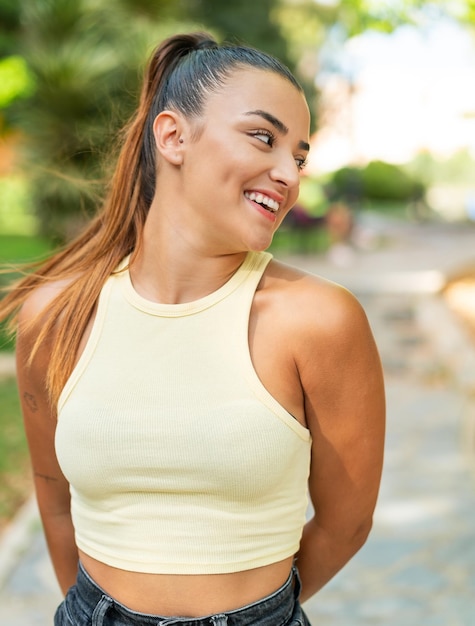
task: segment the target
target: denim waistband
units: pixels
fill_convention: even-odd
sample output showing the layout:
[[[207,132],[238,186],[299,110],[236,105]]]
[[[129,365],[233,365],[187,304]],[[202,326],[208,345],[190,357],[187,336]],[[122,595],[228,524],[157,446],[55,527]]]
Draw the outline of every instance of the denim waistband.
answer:
[[[286,624],[291,618],[300,593],[300,581],[297,569],[293,567],[286,582],[279,589],[262,599],[238,609],[217,614],[197,618],[151,615],[133,611],[112,598],[99,587],[88,574],[80,562],[77,580],[74,590],[75,602],[79,604],[81,611],[93,616],[93,623],[116,626],[128,625],[149,626],[242,626],[255,623],[259,626],[276,626]]]

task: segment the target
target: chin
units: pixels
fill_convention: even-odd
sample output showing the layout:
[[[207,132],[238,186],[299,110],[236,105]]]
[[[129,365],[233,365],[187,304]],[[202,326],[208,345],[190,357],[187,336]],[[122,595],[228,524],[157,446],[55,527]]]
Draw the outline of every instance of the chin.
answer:
[[[241,240],[244,250],[249,251],[258,252],[267,250],[272,243],[275,232],[274,230],[266,229],[256,229],[252,230],[247,230]]]
[[[271,244],[272,242],[272,237],[264,240],[255,241],[250,244],[249,246],[249,250],[254,252],[258,252],[267,250]]]

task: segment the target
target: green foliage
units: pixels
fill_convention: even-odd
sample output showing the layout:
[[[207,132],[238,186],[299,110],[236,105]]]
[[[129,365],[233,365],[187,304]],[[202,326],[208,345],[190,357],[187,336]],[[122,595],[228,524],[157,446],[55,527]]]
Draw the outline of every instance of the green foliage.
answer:
[[[1,0],[0,5],[0,58],[14,54],[18,52],[18,35],[20,28],[20,0]]]
[[[0,60],[0,109],[8,106],[16,98],[29,96],[33,92],[34,86],[34,82],[24,59],[17,55],[15,56],[10,56]]]
[[[369,29],[378,30],[384,32],[390,32],[399,26],[412,20],[412,10],[416,7],[422,4],[417,0],[402,0],[394,2],[376,2],[373,0],[341,0],[339,10],[339,14],[340,18],[346,27],[348,34],[353,35]]]
[[[302,254],[309,254],[322,253],[327,251],[330,243],[328,233],[326,229],[318,226],[309,226],[305,228],[296,228],[287,224],[285,219],[284,222],[275,234],[271,245],[268,250],[275,255]]]
[[[299,203],[303,206],[310,216],[317,217],[325,214],[328,204],[324,189],[322,185],[316,178],[310,176],[306,176],[301,179],[299,198]]]
[[[31,193],[27,180],[23,177],[17,175],[8,177],[0,178],[0,235],[15,234],[21,234],[30,235],[35,233],[37,229],[37,220],[32,210]],[[3,249],[0,253],[0,257],[4,255]]]
[[[4,323],[0,323],[0,358],[2,353],[11,352],[14,350],[15,344],[15,340],[13,336],[9,333],[7,331]]]
[[[227,0],[225,4],[220,0],[192,0],[187,2],[187,8],[193,18],[207,27],[211,27],[217,31],[222,39],[254,45],[276,56],[288,64],[292,63],[288,56],[287,45],[280,28],[273,17],[272,12],[276,4],[275,0],[259,0],[259,2],[245,2],[241,0]]]
[[[413,179],[404,170],[397,166],[380,161],[372,161],[362,171],[362,184],[364,196],[371,200],[411,201],[420,199],[424,194],[424,187],[422,183]]]
[[[107,26],[100,25],[101,11],[88,6],[87,1],[45,0],[40,3],[26,0],[24,4],[25,54],[37,86],[35,93],[29,102],[19,110],[19,121],[29,140],[26,167],[31,176],[36,209],[40,219],[43,233],[60,239],[68,228],[67,224],[71,217],[82,213],[89,214],[93,209],[102,174],[99,154],[109,133],[105,109],[117,90],[117,81],[123,79],[116,74],[122,60],[113,48],[107,34]],[[118,101],[122,110],[125,104],[122,96]]]
[[[123,0],[77,0],[73,3],[68,0],[24,0],[22,4],[23,52],[35,80],[36,91],[27,103],[15,107],[16,120],[28,139],[23,168],[30,176],[35,209],[40,221],[41,233],[60,242],[74,233],[96,208],[102,195],[105,181],[114,162],[112,146],[117,132],[131,114],[137,100],[141,69],[154,43],[170,34],[177,26],[170,19],[164,24],[151,21],[150,14],[166,6],[168,13],[173,4],[168,0],[134,3]]]
[[[471,25],[475,24],[475,0],[467,0],[466,5],[466,11],[464,15],[465,20]]]
[[[338,200],[344,200],[351,203],[360,200],[363,195],[363,191],[362,172],[360,168],[350,166],[346,166],[334,172],[328,181],[326,188],[328,197],[331,201]]]
[[[473,179],[475,168],[475,160],[469,149],[461,149],[448,158],[440,159],[427,152],[422,152],[415,157],[412,162],[408,163],[405,168],[411,176],[424,181],[427,186],[444,184],[455,185],[460,185],[469,187],[473,185]]]
[[[181,3],[176,0],[116,0],[115,4],[129,16],[140,16],[145,19],[156,21],[174,21],[181,17],[185,21],[186,12],[183,6],[183,0]]]
[[[379,202],[408,202],[420,200],[425,196],[425,185],[421,181],[414,178],[401,167],[380,161],[372,161],[365,167],[345,167],[335,172],[330,179],[327,190],[330,200],[344,200],[351,203],[367,200]]]
[[[33,262],[47,255],[51,250],[51,244],[48,239],[36,236],[12,235],[8,235],[0,234],[0,266],[7,264],[14,266],[29,262]]]
[[[458,20],[473,25],[475,21],[475,0],[432,0],[428,2],[424,0],[336,0],[330,4],[316,0],[310,0],[316,6],[320,17],[327,26],[337,24],[344,29],[347,36],[357,35],[367,30],[376,30],[384,32],[391,32],[398,27],[405,24],[419,24],[424,21],[424,16],[448,15]],[[299,6],[308,2],[309,0],[289,0],[290,4]]]

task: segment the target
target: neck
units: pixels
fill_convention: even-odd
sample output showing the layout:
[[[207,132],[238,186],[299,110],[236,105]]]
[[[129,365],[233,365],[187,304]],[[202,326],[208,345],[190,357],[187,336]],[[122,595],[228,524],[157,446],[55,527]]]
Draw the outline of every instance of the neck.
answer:
[[[150,300],[167,304],[177,304],[194,301],[214,292],[227,282],[238,269],[246,257],[247,252],[227,253],[209,250],[205,245],[186,237],[186,233],[161,225],[153,224],[153,220],[147,220],[140,245],[130,267],[130,276],[135,288],[140,295]]]

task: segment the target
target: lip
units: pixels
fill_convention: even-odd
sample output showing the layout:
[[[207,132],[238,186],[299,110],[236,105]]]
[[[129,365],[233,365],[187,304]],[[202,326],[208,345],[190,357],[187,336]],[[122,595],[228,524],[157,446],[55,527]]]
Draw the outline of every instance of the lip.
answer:
[[[245,200],[266,219],[272,223],[276,223],[278,212],[279,214],[280,209],[275,213],[269,210],[264,208],[263,206],[256,202],[251,200],[244,195]],[[276,195],[272,196],[266,192],[262,191],[258,191],[253,189],[252,191],[256,193],[260,193],[263,195],[267,195],[271,198],[278,202]]]
[[[259,193],[268,197],[275,201],[280,205],[285,201],[285,197],[283,195],[271,190],[268,190],[260,188],[252,188],[250,189],[246,189],[244,193]]]

